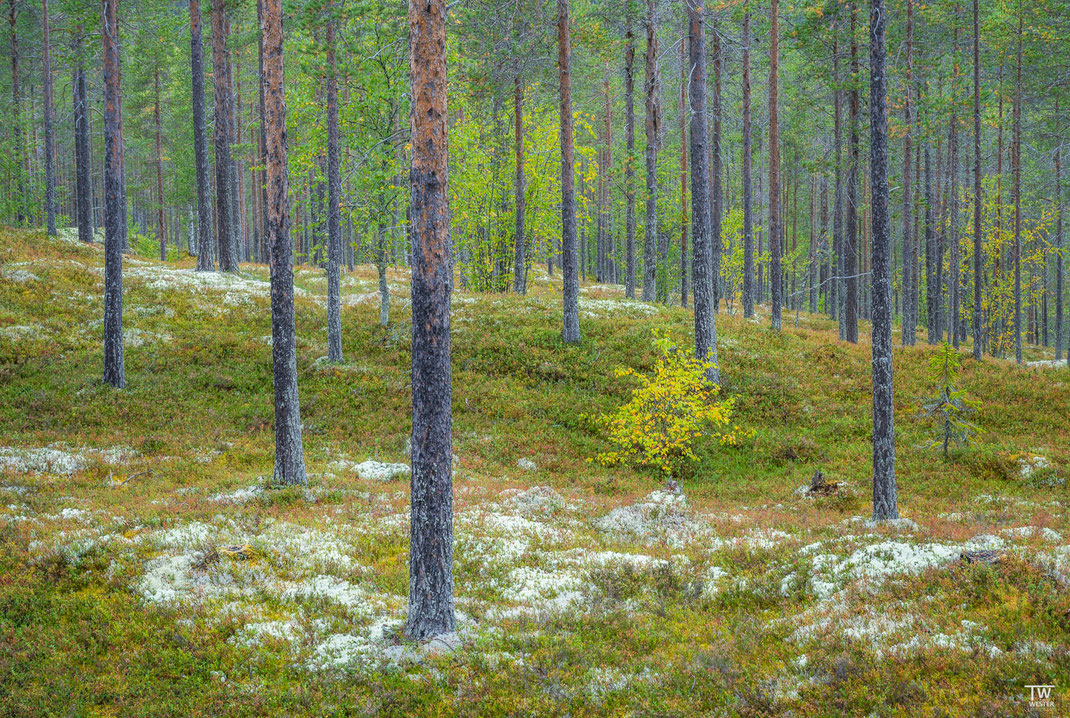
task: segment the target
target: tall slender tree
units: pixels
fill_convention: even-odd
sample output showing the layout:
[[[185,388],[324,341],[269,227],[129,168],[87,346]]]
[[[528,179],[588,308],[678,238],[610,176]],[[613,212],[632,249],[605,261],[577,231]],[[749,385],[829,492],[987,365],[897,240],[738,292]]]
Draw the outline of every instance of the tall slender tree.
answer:
[[[743,154],[742,171],[743,228],[744,260],[742,288],[743,315],[747,318],[753,318],[755,299],[753,215],[752,204],[752,159],[750,62],[751,20],[749,12],[744,12],[742,29],[742,149]]]
[[[852,81],[848,96],[849,162],[847,176],[846,199],[846,229],[843,248],[843,270],[845,287],[843,309],[845,339],[853,344],[858,342],[858,287],[857,264],[858,196],[860,164],[860,148],[859,125],[860,101],[858,85],[860,72],[859,67],[857,35],[857,0],[852,0],[850,7],[850,72]]]
[[[717,342],[715,318],[713,307],[712,267],[709,212],[709,163],[706,91],[706,59],[704,10],[701,0],[686,0],[688,19],[690,129],[692,229],[695,342],[695,356],[708,362],[710,366],[706,374],[708,380],[720,384],[720,376],[717,364]]]
[[[625,86],[625,135],[626,147],[625,170],[626,218],[626,298],[635,299],[636,281],[635,214],[635,151],[634,76],[635,36],[633,22],[632,0],[625,0],[627,7],[624,80]]]
[[[411,105],[410,123],[412,143],[411,191],[413,256],[412,283],[412,404],[413,408],[409,588],[409,611],[405,633],[411,638],[421,640],[455,632],[453,566],[450,323],[451,264],[448,183],[448,124],[446,86],[446,0],[409,0]],[[567,6],[563,20],[567,35]],[[572,259],[576,256],[573,236]]]
[[[884,0],[870,0],[870,100],[872,236],[873,305],[872,320],[873,444],[873,520],[880,521],[898,518],[895,466],[892,347],[891,242],[890,230],[887,142],[888,138],[886,98],[886,13]]]
[[[164,212],[165,202],[163,183],[163,163],[160,70],[158,58],[154,71],[154,95],[153,112],[154,126],[156,185],[157,204],[155,208],[157,217],[157,235],[161,261],[166,261],[167,257],[166,242],[166,228]]]
[[[196,182],[197,206],[197,271],[212,271],[216,267],[212,239],[212,228],[209,168],[206,122],[201,11],[200,0],[190,0],[191,73],[192,93],[193,130]]]
[[[302,431],[297,378],[293,275],[290,230],[285,88],[284,77],[282,0],[260,0],[262,21],[261,34],[263,64],[261,75],[264,86],[266,137],[267,142],[266,169],[268,192],[268,224],[272,330],[272,348],[276,450],[273,482],[277,485],[307,485],[302,438]]]
[[[687,155],[688,149],[687,116],[686,110],[688,82],[688,50],[687,43],[682,36],[680,44],[680,55],[681,77],[678,108],[680,119],[680,264],[680,290],[681,306],[686,308],[688,301],[687,240],[688,215],[687,210]],[[685,36],[688,31],[685,27]]]
[[[214,99],[216,183],[216,241],[221,271],[235,272],[238,268],[233,237],[232,189],[230,141],[231,98],[228,84],[226,34],[226,0],[212,0],[211,16],[212,54],[212,69],[214,92]]]
[[[340,295],[340,272],[342,248],[341,227],[341,188],[339,144],[337,77],[338,73],[335,42],[337,20],[333,15],[328,18],[326,33],[328,75],[327,82],[328,146],[327,168],[328,192],[328,266],[327,270],[328,284],[327,309],[328,319],[328,361],[333,362],[343,362]],[[328,3],[328,12],[334,13],[333,3]]]
[[[711,277],[713,296],[713,311],[717,314],[721,293],[721,258],[723,250],[722,243],[723,195],[721,180],[723,172],[722,163],[722,85],[723,57],[718,29],[714,21],[712,30],[713,80],[712,115],[712,126],[710,154],[711,227],[712,259]]]
[[[578,252],[576,228],[576,205],[574,181],[573,125],[571,91],[571,47],[569,9],[569,0],[557,0],[558,59],[560,106],[561,178],[562,208],[563,339],[566,344],[580,342],[581,336],[579,321],[579,281]]]
[[[42,58],[44,149],[45,197],[45,209],[48,234],[54,236],[58,235],[56,221],[56,188],[54,162],[55,156],[53,122],[53,80],[51,66],[49,15],[48,0],[42,0]]]
[[[775,330],[781,330],[781,312],[783,285],[781,262],[782,219],[780,209],[781,184],[780,173],[780,150],[778,106],[779,46],[778,40],[779,30],[779,0],[771,0],[770,11],[770,46],[769,93],[769,205],[770,227],[770,275],[771,297],[771,327]]]
[[[514,185],[515,199],[514,279],[513,288],[516,294],[526,294],[525,217],[525,205],[526,177],[524,165],[524,137],[523,116],[524,82],[519,69],[514,76],[514,123],[515,145],[515,181]]]
[[[902,340],[904,345],[909,346],[916,344],[916,319],[913,315],[910,298],[913,294],[913,268],[911,260],[913,249],[911,199],[911,178],[913,111],[912,103],[913,87],[913,0],[906,0],[905,41],[906,65],[904,87],[904,109],[903,190],[902,215],[903,227],[902,252]]]
[[[1023,363],[1022,334],[1021,252],[1022,245],[1021,198],[1021,160],[1022,126],[1021,120],[1022,106],[1022,43],[1023,21],[1022,2],[1019,0],[1018,8],[1017,56],[1015,98],[1013,110],[1014,136],[1012,148],[1012,161],[1014,176],[1014,289],[1014,344],[1016,361],[1019,365]]]
[[[104,118],[105,146],[104,179],[105,268],[104,314],[104,382],[115,388],[124,388],[125,376],[122,317],[122,256],[126,241],[126,230],[123,207],[126,201],[124,181],[121,122],[120,51],[119,45],[118,0],[103,0],[102,25],[104,93],[105,97]]]
[[[1064,248],[1063,235],[1063,206],[1061,148],[1057,147],[1054,155],[1055,177],[1056,230],[1056,286],[1055,290],[1056,302],[1056,361],[1061,361],[1065,344],[1063,311],[1064,313],[1064,263],[1063,252]],[[1058,102],[1056,102],[1056,115],[1058,118]]]
[[[82,27],[75,28],[75,69],[72,81],[75,156],[76,172],[76,207],[79,241],[90,244],[93,240],[93,223],[91,163],[87,90],[82,55]]]
[[[974,175],[973,250],[973,285],[974,291],[973,314],[973,358],[979,362],[982,357],[983,330],[982,293],[983,267],[981,225],[981,196],[982,186],[981,163],[981,116],[980,93],[980,41],[979,0],[973,0],[973,111],[974,133]]]
[[[646,185],[643,259],[644,263],[642,300],[650,302],[655,301],[656,294],[658,225],[657,200],[658,196],[657,159],[661,131],[660,124],[658,51],[656,0],[647,0],[645,72],[644,94],[645,102],[645,171]]]

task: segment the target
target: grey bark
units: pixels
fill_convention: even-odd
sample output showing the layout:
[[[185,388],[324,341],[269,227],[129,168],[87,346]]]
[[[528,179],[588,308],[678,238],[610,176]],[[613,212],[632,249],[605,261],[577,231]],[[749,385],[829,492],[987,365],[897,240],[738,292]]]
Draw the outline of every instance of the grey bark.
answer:
[[[715,24],[712,29],[713,73],[712,128],[710,154],[711,196],[710,234],[711,246],[711,279],[713,295],[713,312],[717,314],[722,293],[721,266],[723,249],[722,242],[723,195],[721,180],[723,172],[722,165],[722,82],[723,58],[718,30]]]
[[[783,283],[781,263],[782,239],[782,221],[780,209],[781,190],[780,169],[780,151],[778,111],[778,66],[779,56],[778,37],[779,31],[778,0],[771,0],[770,19],[771,24],[770,33],[769,106],[769,192],[771,317],[771,326],[773,330],[780,330],[782,322],[781,312],[782,306]]]
[[[660,135],[660,121],[658,69],[657,57],[658,49],[654,0],[647,0],[645,72],[644,94],[645,102],[645,174],[646,186],[643,261],[643,278],[642,301],[653,302],[656,298],[658,225],[657,208],[658,185],[656,172],[658,147]]]
[[[634,152],[635,148],[634,111],[634,72],[635,40],[631,4],[630,0],[628,1],[625,55],[625,135],[626,145],[625,180],[626,206],[626,297],[634,300],[636,285],[635,208]]]
[[[46,220],[48,235],[57,236],[54,155],[53,108],[53,81],[51,68],[48,0],[42,0],[42,28],[43,36],[42,55],[44,144],[45,198]]]
[[[212,246],[212,226],[209,167],[206,122],[202,34],[200,0],[190,0],[192,100],[194,148],[196,172],[197,212],[197,271],[212,271],[215,267],[214,252]]]
[[[103,381],[115,388],[125,387],[124,352],[122,330],[122,257],[125,242],[126,227],[123,221],[125,198],[122,137],[120,128],[121,116],[120,59],[117,11],[118,0],[103,0],[102,23],[105,107],[104,116],[105,146],[104,182],[105,268],[104,317],[104,362]]]
[[[710,362],[711,366],[707,373],[707,380],[720,384],[715,317],[713,310],[714,299],[711,272],[712,266],[709,209],[709,152],[706,145],[708,136],[706,90],[706,61],[704,12],[699,0],[686,0],[688,13],[690,74],[689,86],[690,106],[690,153],[691,157],[692,261],[696,357]]]
[[[516,294],[526,294],[525,218],[525,183],[523,117],[523,80],[518,72],[514,79],[514,119],[515,141],[515,229],[514,252],[514,276],[513,289]]]
[[[883,0],[870,0],[870,89],[872,244],[873,300],[872,323],[873,436],[873,520],[880,521],[898,518],[895,466],[893,390],[892,344],[891,247],[889,211],[889,189],[887,171],[887,119],[885,62],[886,58],[885,39],[886,12]]]
[[[328,76],[327,91],[328,139],[327,177],[328,191],[328,266],[327,270],[328,284],[327,310],[328,318],[328,362],[343,362],[340,297],[340,270],[342,246],[341,231],[341,187],[339,153],[338,101],[337,94],[337,65],[335,47],[336,20],[331,16],[326,27]]]
[[[902,251],[902,340],[904,345],[911,346],[916,345],[916,333],[917,319],[913,312],[913,305],[911,299],[914,293],[913,256],[913,248],[911,200],[911,176],[913,113],[912,106],[913,76],[913,0],[907,0],[906,11],[906,75],[904,93],[904,120],[903,193],[902,212],[903,228]]]
[[[973,58],[974,62],[973,73],[974,165],[974,235],[973,268],[974,278],[973,343],[973,358],[980,362],[983,338],[981,295],[983,273],[981,225],[981,122],[980,99],[979,18],[979,0],[973,0]]]
[[[216,174],[216,238],[220,269],[229,272],[238,271],[237,260],[233,253],[232,228],[231,189],[232,183],[230,145],[230,108],[231,100],[227,80],[226,36],[225,31],[225,0],[212,0],[211,25],[213,56],[214,114],[214,125]]]
[[[563,342],[568,343],[579,342],[581,338],[578,301],[579,281],[573,148],[573,124],[571,96],[571,49],[569,15],[569,0],[557,0],[558,56],[560,104],[561,141],[562,237],[563,310]]]
[[[751,126],[750,49],[750,13],[745,13],[743,19],[742,56],[742,147],[743,155],[742,178],[744,263],[742,287],[742,300],[744,317],[753,318],[755,299],[753,214],[752,203],[752,149]]]
[[[859,72],[858,50],[856,34],[857,6],[852,4],[851,9],[851,50],[850,66],[852,85],[848,99],[849,162],[847,177],[846,200],[846,229],[843,248],[844,299],[843,304],[844,327],[845,339],[853,344],[858,342],[858,293],[857,260],[858,200],[860,157],[859,121],[860,103],[858,86]]]
[[[79,27],[76,43],[77,64],[73,79],[73,84],[75,145],[77,214],[79,240],[86,243],[91,243],[94,236],[91,187],[91,160],[89,130],[89,120],[85,72],[82,65],[81,50],[81,36]]]

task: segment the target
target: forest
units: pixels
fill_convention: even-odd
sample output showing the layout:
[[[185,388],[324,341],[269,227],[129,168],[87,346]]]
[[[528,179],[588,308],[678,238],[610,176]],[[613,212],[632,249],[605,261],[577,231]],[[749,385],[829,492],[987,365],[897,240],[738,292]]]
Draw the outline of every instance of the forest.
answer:
[[[948,716],[1059,715],[1070,709],[1070,382],[1063,229],[1063,153],[1070,100],[1070,4],[1057,0],[227,0],[3,0],[0,147],[0,715],[503,715]]]

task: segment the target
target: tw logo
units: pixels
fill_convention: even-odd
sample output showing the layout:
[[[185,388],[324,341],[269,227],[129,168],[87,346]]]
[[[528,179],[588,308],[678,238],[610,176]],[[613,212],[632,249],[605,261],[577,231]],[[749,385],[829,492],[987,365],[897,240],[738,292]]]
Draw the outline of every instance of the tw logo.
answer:
[[[1051,691],[1056,686],[1044,684],[1037,684],[1024,686],[1030,690],[1030,703],[1034,706],[1045,706],[1049,707],[1053,705],[1051,698]]]

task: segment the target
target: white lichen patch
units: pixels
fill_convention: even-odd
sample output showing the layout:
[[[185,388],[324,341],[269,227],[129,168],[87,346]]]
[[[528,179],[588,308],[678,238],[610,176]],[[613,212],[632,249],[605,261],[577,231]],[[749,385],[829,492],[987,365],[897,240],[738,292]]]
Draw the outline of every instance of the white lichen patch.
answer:
[[[111,465],[120,465],[126,463],[137,456],[137,452],[127,447],[116,447],[101,449],[85,447],[74,448],[58,442],[47,447],[33,448],[0,447],[0,471],[21,474],[26,473],[37,474],[70,475],[83,471],[95,460]]]
[[[219,493],[209,497],[210,501],[222,503],[240,504],[245,503],[262,495],[264,491],[263,485],[251,485],[247,487],[237,489],[231,492],[223,493]]]
[[[412,472],[409,464],[399,463],[386,463],[369,460],[353,465],[353,470],[359,478],[370,481],[381,482],[389,482],[400,476],[407,476]]]
[[[658,309],[654,305],[633,300],[617,299],[598,299],[582,296],[579,299],[580,314],[586,318],[592,318],[596,319],[607,318],[616,316],[639,317],[649,316],[657,313]]]
[[[124,346],[129,347],[140,347],[149,344],[158,343],[169,344],[173,342],[173,337],[169,334],[161,332],[154,332],[136,328],[129,328],[123,330],[123,338]]]
[[[722,543],[714,536],[709,526],[694,517],[683,494],[664,490],[655,490],[643,499],[633,504],[614,509],[604,516],[594,521],[594,526],[616,540],[637,541],[648,544],[664,543],[673,548],[681,548],[699,539],[715,548]]]

